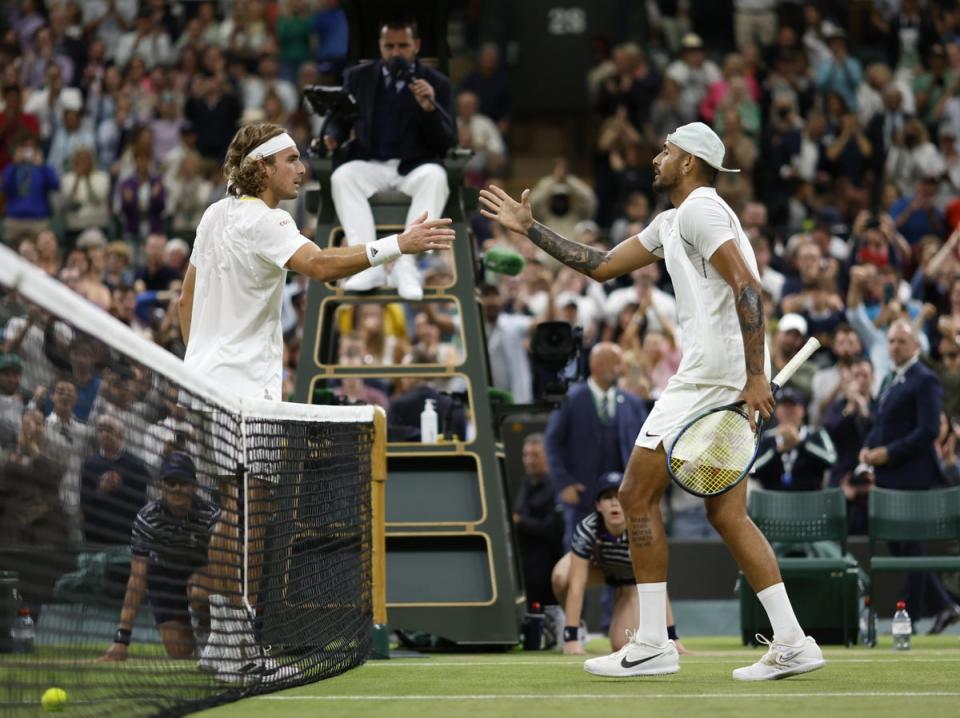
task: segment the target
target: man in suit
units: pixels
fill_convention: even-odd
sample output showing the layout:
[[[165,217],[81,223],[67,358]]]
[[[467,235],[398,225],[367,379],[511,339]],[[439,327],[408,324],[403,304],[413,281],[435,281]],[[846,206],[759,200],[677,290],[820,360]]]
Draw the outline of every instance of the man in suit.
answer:
[[[549,466],[565,510],[564,546],[569,547],[573,529],[581,520],[593,511],[598,482],[609,473],[624,471],[636,438],[647,414],[645,406],[640,399],[618,388],[617,383],[623,373],[622,350],[614,343],[602,342],[594,346],[590,354],[590,375],[587,381],[572,386],[562,407],[551,415],[546,432],[546,445]]]
[[[887,334],[888,349],[893,368],[882,383],[872,426],[859,457],[861,462],[874,467],[876,487],[900,490],[931,490],[942,482],[934,442],[939,433],[944,390],[934,372],[919,360],[919,344],[916,329],[904,319],[892,322]],[[908,612],[915,619],[921,617],[923,608],[928,608],[935,618],[931,632],[938,633],[960,617],[960,608],[944,587],[937,575],[930,573],[909,573],[906,578],[905,597]],[[890,542],[890,548],[893,555],[918,556],[925,553],[924,544],[912,542]]]
[[[836,461],[837,454],[827,430],[806,425],[806,405],[803,396],[796,390],[788,387],[782,391],[775,413],[778,422],[774,428],[764,431],[759,443],[758,458],[754,466],[754,476],[765,489],[783,491],[810,491],[822,489],[826,470]]]
[[[326,148],[331,152],[348,138],[352,126],[356,138],[349,144],[348,161],[338,167],[331,176],[331,194],[349,245],[365,244],[376,240],[375,222],[368,198],[378,192],[395,189],[411,196],[411,202],[406,221],[407,227],[425,212],[429,218],[439,218],[449,195],[446,173],[442,165],[443,158],[456,141],[451,85],[448,78],[417,61],[420,45],[417,24],[411,19],[386,22],[381,26],[379,44],[382,59],[352,68],[345,73],[344,89],[356,99],[360,115],[352,124],[332,117],[321,132]],[[383,266],[373,267],[350,278],[343,287],[351,291],[365,291],[390,283],[404,299],[416,301],[422,299],[422,284],[412,257],[401,257],[388,273]]]

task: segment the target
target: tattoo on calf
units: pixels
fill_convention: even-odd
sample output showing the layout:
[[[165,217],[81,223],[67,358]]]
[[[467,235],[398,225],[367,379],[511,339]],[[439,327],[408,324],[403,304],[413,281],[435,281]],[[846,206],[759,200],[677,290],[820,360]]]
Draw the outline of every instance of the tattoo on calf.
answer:
[[[527,236],[532,242],[555,258],[574,269],[588,275],[606,261],[607,253],[567,239],[537,221],[527,231]]]
[[[652,521],[649,517],[638,517],[630,519],[630,532],[629,530],[630,544],[632,547],[641,548],[647,547],[653,544],[654,540],[654,535]]]
[[[764,328],[764,319],[762,299],[757,289],[753,286],[748,285],[743,288],[737,298],[736,307],[744,343],[746,367],[748,375],[764,374],[765,333]]]

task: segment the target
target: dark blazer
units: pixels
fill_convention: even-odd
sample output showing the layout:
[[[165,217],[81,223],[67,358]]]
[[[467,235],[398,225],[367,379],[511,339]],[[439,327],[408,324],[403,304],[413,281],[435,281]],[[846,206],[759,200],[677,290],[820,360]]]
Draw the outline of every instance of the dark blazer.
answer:
[[[402,107],[395,119],[402,129],[402,140],[397,159],[401,160],[398,173],[405,175],[418,166],[429,162],[440,163],[449,149],[456,144],[457,134],[454,120],[451,83],[446,76],[418,62],[415,66],[415,77],[426,80],[434,89],[436,110],[428,112],[421,109],[409,89],[404,89]],[[352,67],[344,75],[344,89],[356,99],[360,115],[352,124],[356,139],[348,145],[347,160],[367,160],[372,158],[374,121],[377,104],[378,89],[384,87],[383,60]],[[342,144],[348,137],[352,125],[331,117],[321,134],[329,134]]]
[[[614,416],[619,440],[620,457],[604,457],[599,455],[601,441],[599,437],[601,426],[592,394],[586,382],[579,382],[571,388],[562,406],[551,415],[545,435],[545,443],[551,474],[558,492],[570,485],[579,482],[587,488],[582,497],[592,511],[597,482],[611,458],[616,465],[613,470],[624,471],[641,427],[647,415],[645,404],[638,398],[619,389],[616,390],[616,412]]]
[[[782,454],[776,448],[776,429],[771,429],[764,432],[759,443],[757,460],[753,468],[754,477],[760,482],[764,489],[786,491],[804,491],[819,490],[823,488],[825,471],[835,463],[837,456],[834,446],[826,429],[805,426],[802,440],[795,450],[794,461],[791,467],[789,479],[785,476],[786,472]]]
[[[876,484],[880,487],[894,489],[929,489],[940,483],[940,473],[934,443],[939,431],[940,416],[943,404],[943,389],[937,376],[921,362],[916,362],[905,374],[902,381],[895,381],[880,395],[874,414],[872,427],[863,444],[868,448],[886,447],[889,454],[889,463],[875,467]]]

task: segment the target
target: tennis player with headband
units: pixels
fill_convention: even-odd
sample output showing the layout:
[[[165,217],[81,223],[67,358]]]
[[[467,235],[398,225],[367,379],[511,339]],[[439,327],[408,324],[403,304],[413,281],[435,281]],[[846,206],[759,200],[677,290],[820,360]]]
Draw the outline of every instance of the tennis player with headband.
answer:
[[[607,252],[566,239],[533,219],[526,189],[518,202],[497,186],[481,191],[482,214],[523,235],[563,263],[602,283],[664,258],[675,291],[681,332],[682,361],[642,427],[630,458],[619,495],[628,523],[631,556],[640,602],[640,626],[631,640],[616,653],[586,661],[585,670],[603,676],[660,675],[679,671],[679,656],[667,636],[666,612],[667,542],[659,506],[670,480],[665,451],[685,424],[704,410],[743,399],[753,427],[757,411],[766,419],[774,409],[765,339],[765,324],[755,255],[735,213],[712,187],[719,171],[737,172],[723,167],[725,144],[707,125],[697,122],[682,126],[668,136],[654,161],[654,189],[668,196],[674,208],[658,214],[642,232]],[[705,499],[708,518],[729,548],[766,611],[775,633],[765,656],[755,664],[732,671],[735,680],[769,680],[807,672],[824,666],[823,654],[812,637],[806,637],[795,616],[770,545],[746,513],[746,481],[726,493]]]
[[[208,207],[200,221],[181,293],[179,313],[186,348],[185,364],[239,397],[282,401],[282,353],[281,304],[288,269],[321,281],[337,280],[406,255],[450,248],[455,236],[450,219],[419,217],[405,232],[362,245],[322,250],[301,234],[289,213],[278,207],[279,201],[297,198],[306,171],[293,139],[278,124],[256,123],[241,128],[230,143],[224,167],[229,195]],[[224,558],[211,568],[214,585],[211,594],[211,632],[218,640],[209,642],[200,656],[199,668],[216,671],[220,679],[233,682],[282,680],[295,673],[295,666],[281,666],[269,656],[249,655],[246,647],[255,646],[252,621],[237,604],[240,594],[231,562],[240,556],[238,487],[233,474],[218,476],[224,530],[211,538],[211,549]],[[269,470],[249,465],[249,604],[257,606],[269,501]],[[215,446],[214,453],[222,460],[232,446]]]

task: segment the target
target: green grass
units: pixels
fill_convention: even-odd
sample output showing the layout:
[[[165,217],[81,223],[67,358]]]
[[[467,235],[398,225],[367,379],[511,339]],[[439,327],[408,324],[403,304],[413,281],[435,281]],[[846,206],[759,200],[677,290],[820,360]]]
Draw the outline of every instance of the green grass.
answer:
[[[732,681],[731,669],[758,660],[763,651],[744,648],[732,638],[684,638],[684,644],[698,655],[683,656],[679,675],[626,679],[602,679],[583,672],[581,658],[550,653],[512,652],[508,654],[426,655],[420,658],[373,661],[344,675],[315,684],[242,701],[196,714],[205,718],[284,718],[292,716],[422,718],[458,716],[473,718],[559,718],[589,714],[612,715],[760,718],[814,717],[930,718],[958,716],[960,695],[960,641],[953,636],[916,637],[910,653],[894,653],[888,636],[874,649],[825,647],[828,665],[820,671],[782,681],[746,683]],[[593,654],[605,653],[609,644],[597,640],[588,646]]]

